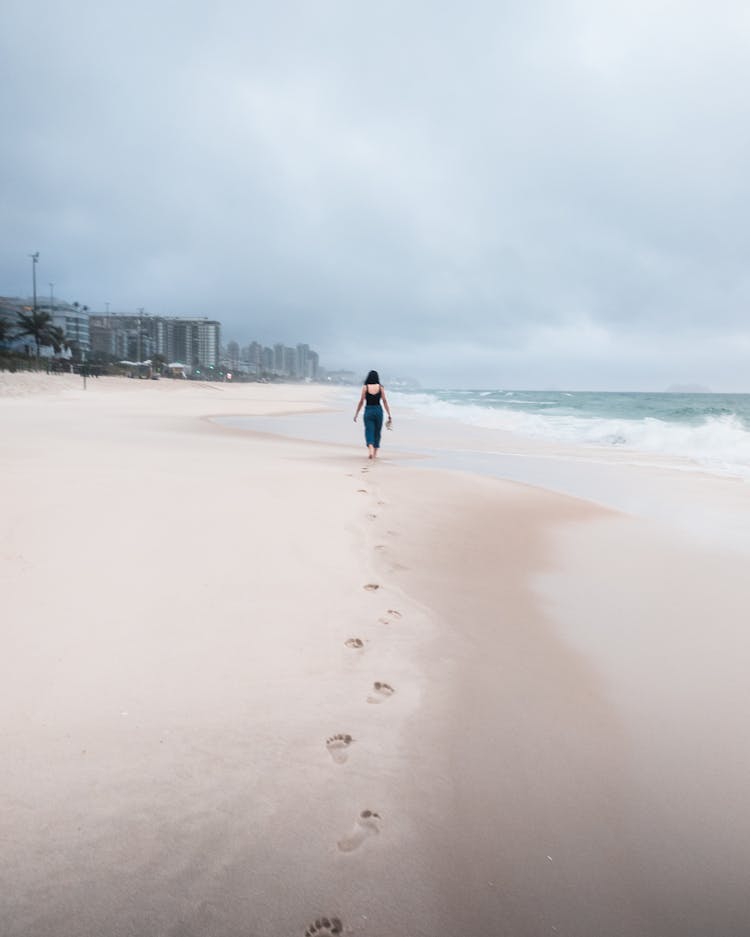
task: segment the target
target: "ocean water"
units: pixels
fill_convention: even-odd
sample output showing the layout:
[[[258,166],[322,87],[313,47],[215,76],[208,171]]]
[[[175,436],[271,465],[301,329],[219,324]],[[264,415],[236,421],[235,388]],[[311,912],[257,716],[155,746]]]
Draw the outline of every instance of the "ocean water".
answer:
[[[660,456],[693,463],[705,471],[750,478],[750,394],[570,392],[496,390],[432,390],[391,392],[393,404],[418,408],[426,417],[456,421],[476,427],[512,433],[518,436],[595,450],[605,448]]]

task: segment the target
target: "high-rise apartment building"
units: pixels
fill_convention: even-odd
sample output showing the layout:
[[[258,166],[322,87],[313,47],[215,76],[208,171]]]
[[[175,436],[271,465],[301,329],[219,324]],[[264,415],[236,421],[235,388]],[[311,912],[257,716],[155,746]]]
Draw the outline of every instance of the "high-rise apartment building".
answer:
[[[297,372],[297,359],[296,350],[293,348],[284,346],[283,364],[282,373],[294,377],[299,376]]]
[[[311,350],[309,344],[298,344],[296,347],[296,376],[305,379],[314,379],[318,376],[319,362],[319,357],[317,353]]]
[[[122,360],[141,361],[150,359],[160,348],[156,326],[157,321],[152,317],[133,315],[114,314],[105,316],[95,315],[90,316],[91,341],[92,351],[112,355]]]
[[[297,377],[304,378],[308,378],[308,364],[310,352],[309,344],[298,344],[296,347],[296,352],[295,371]]]
[[[220,346],[220,323],[216,321],[203,319],[174,319],[173,340],[174,357],[167,355],[170,360],[177,360],[192,366],[215,367],[219,366]]]
[[[246,362],[249,373],[260,374],[263,368],[263,346],[256,341],[252,341],[244,351],[244,358]]]
[[[93,350],[103,352],[134,361],[148,360],[154,354],[161,354],[170,362],[179,362],[190,366],[217,367],[219,363],[220,325],[218,321],[200,318],[163,317],[113,314],[91,316],[91,325],[93,332]]]

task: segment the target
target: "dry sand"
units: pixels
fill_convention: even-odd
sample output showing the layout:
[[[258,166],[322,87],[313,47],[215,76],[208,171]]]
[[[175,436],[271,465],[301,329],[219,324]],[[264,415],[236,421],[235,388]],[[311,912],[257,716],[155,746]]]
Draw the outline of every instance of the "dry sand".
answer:
[[[318,444],[224,429],[207,415],[306,413],[327,405],[324,388],[93,379],[84,393],[79,378],[0,375],[3,621],[0,732],[3,741],[0,933],[13,937],[215,937],[329,934],[341,919],[344,933],[366,937],[472,937],[739,935],[750,931],[745,666],[747,650],[736,599],[745,594],[739,557],[710,558],[629,518],[546,491],[392,461],[369,466],[362,445]]]

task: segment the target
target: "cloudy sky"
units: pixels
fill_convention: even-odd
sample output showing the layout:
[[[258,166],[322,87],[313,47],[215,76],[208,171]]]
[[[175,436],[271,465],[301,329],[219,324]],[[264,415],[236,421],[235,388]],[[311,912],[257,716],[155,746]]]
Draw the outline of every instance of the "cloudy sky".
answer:
[[[246,0],[130,0],[4,1],[0,21],[0,209],[0,296],[31,293],[31,252],[39,250],[38,291],[103,310],[209,316],[223,322],[223,340],[310,343],[328,366],[412,376],[427,386],[612,389],[662,389],[673,383],[700,383],[718,390],[750,390],[750,6],[742,1],[579,0],[462,2],[324,0],[262,4]]]

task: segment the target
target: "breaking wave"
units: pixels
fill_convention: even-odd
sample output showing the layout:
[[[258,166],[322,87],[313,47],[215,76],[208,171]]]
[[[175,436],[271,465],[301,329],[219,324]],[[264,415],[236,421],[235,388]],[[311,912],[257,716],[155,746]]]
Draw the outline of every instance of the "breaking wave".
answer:
[[[693,395],[694,399],[665,394],[599,394],[541,393],[500,391],[482,392],[431,391],[398,395],[403,405],[416,407],[427,416],[443,420],[455,420],[471,426],[510,433],[523,437],[587,447],[612,447],[692,461],[704,468],[719,473],[750,477],[750,395]]]

